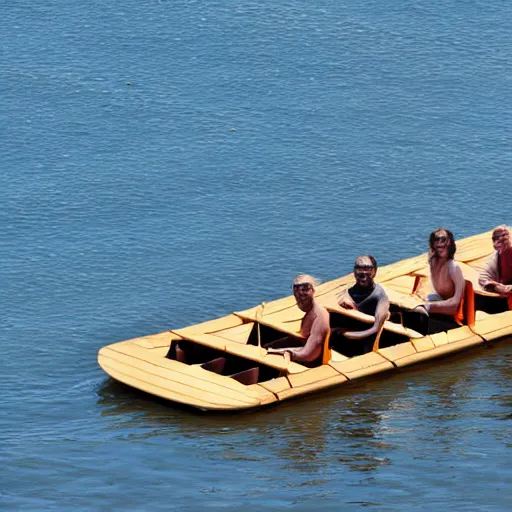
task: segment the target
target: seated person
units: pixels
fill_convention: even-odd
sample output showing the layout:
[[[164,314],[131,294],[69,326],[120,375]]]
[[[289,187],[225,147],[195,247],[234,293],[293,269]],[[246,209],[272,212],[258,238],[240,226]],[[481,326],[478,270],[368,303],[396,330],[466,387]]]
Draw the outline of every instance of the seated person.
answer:
[[[461,269],[454,259],[454,255],[456,251],[456,245],[453,233],[446,229],[440,228],[430,234],[429,245],[428,258],[431,282],[435,293],[428,296],[425,303],[415,308],[428,315],[447,315],[443,318],[442,316],[436,318],[446,321],[446,316],[451,316],[455,318],[459,311],[465,288],[465,281]]]
[[[306,339],[305,343],[300,339],[301,346],[292,346],[297,344],[298,339],[289,338],[281,339],[267,345],[268,349],[268,353],[280,353],[289,352],[291,360],[299,362],[309,366],[316,366],[321,364],[322,354],[325,339],[329,332],[330,327],[329,322],[329,313],[325,308],[314,299],[316,281],[312,276],[303,274],[297,276],[293,282],[293,292],[298,306],[305,314],[301,322],[300,334]],[[278,346],[283,348],[274,348]]]
[[[354,267],[355,285],[343,292],[339,298],[338,302],[341,308],[356,310],[375,317],[373,325],[368,329],[361,331],[353,331],[343,332],[343,337],[354,340],[364,340],[363,345],[363,354],[372,350],[375,337],[388,317],[389,313],[389,300],[382,286],[374,282],[374,278],[378,269],[376,259],[370,255],[356,257]]]
[[[479,283],[482,288],[487,291],[496,293],[508,297],[512,296],[512,247],[510,237],[510,228],[505,225],[500,225],[493,230],[492,239],[495,252],[489,257],[479,275]]]

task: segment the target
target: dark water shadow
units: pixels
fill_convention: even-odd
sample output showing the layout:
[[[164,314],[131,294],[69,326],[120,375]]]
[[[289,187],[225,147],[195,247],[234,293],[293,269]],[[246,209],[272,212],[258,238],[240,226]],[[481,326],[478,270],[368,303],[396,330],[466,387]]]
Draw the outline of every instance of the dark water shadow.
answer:
[[[124,417],[135,428],[143,426],[153,433],[143,435],[168,435],[207,439],[205,443],[214,445],[213,450],[223,445],[222,457],[228,459],[258,459],[260,453],[273,453],[277,460],[285,462],[285,469],[306,473],[321,472],[326,463],[341,464],[355,471],[371,471],[390,462],[387,458],[377,456],[377,452],[390,447],[379,439],[378,428],[381,416],[385,414],[391,400],[404,389],[405,383],[399,379],[391,386],[391,391],[380,392],[377,397],[370,391],[380,385],[381,380],[372,377],[362,382],[349,383],[345,386],[259,409],[230,413],[216,413],[202,412],[186,406],[172,403],[133,389],[110,379],[104,382],[98,391],[98,403],[102,408],[102,416]]]
[[[477,370],[489,366],[504,372],[508,379],[512,373],[506,364],[500,364],[505,354],[510,354],[510,348],[497,345],[491,345],[463,352],[352,382],[327,390],[258,409],[236,412],[206,412],[158,398],[110,379],[103,382],[97,391],[97,403],[104,417],[124,418],[135,428],[144,428],[147,435],[176,435],[191,438],[199,436],[230,446],[225,455],[230,457],[241,448],[258,454],[262,444],[281,459],[287,461],[287,468],[309,472],[320,470],[320,463],[342,464],[352,471],[363,472],[373,471],[384,465],[390,464],[389,456],[396,447],[384,439],[381,422],[419,395],[426,401],[424,409],[414,412],[416,422],[420,418],[426,436],[439,435],[441,444],[446,436],[443,430],[448,422],[457,420],[461,414],[461,406],[470,394],[472,378]],[[510,397],[499,397],[503,404],[510,403]]]

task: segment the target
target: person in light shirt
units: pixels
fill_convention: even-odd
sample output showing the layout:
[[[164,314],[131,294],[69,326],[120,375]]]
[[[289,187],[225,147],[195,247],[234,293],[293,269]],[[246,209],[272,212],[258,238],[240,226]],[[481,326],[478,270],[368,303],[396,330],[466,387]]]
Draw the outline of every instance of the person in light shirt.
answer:
[[[495,250],[487,260],[484,267],[479,274],[479,284],[484,290],[496,293],[508,297],[512,296],[512,249],[510,232],[510,228],[505,225],[500,225],[493,230],[492,237],[493,246]]]

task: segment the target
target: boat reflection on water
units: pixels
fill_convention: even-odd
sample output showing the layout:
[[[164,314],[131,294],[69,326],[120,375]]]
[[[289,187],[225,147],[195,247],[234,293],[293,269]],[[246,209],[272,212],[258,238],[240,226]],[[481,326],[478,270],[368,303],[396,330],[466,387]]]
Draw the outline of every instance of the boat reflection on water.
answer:
[[[255,478],[270,486],[308,485],[314,487],[343,473],[343,479],[355,485],[386,468],[415,466],[415,460],[421,460],[421,468],[429,468],[433,479],[440,460],[449,465],[455,456],[484,457],[481,453],[468,452],[474,432],[475,417],[510,419],[511,398],[504,385],[510,382],[512,373],[509,363],[512,348],[502,343],[487,348],[450,356],[449,365],[429,362],[397,372],[378,375],[346,386],[266,408],[231,414],[201,413],[195,409],[158,399],[112,380],[106,380],[98,390],[97,404],[105,421],[105,427],[114,438],[145,440],[159,445],[163,454],[181,464],[175,453],[196,457],[198,466],[204,463],[229,467],[249,461],[257,462],[252,468]],[[482,448],[482,452],[506,441],[508,422],[494,422],[486,435],[487,448]]]
[[[379,387],[382,376],[346,386],[343,390],[336,389],[301,400],[286,402],[277,406],[233,414],[223,414],[201,413],[194,409],[159,399],[109,379],[98,389],[98,402],[103,416],[114,419],[112,428],[119,429],[118,419],[126,426],[136,430],[141,427],[145,436],[171,434],[173,442],[179,437],[200,439],[199,443],[209,447],[211,457],[215,453],[223,459],[254,460],[279,465],[281,469],[296,471],[300,473],[323,473],[327,464],[339,468],[340,464],[354,471],[368,472],[390,463],[388,455],[392,447],[383,437],[382,420],[393,414],[393,404],[408,392],[407,380],[398,374],[386,379],[386,387]]]

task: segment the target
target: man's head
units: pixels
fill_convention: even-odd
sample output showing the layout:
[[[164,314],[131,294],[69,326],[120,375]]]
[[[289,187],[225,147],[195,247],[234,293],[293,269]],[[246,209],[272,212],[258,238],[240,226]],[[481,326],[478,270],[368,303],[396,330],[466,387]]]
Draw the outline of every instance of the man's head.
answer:
[[[354,265],[354,274],[356,281],[358,285],[364,288],[369,288],[373,286],[374,279],[377,271],[377,264],[376,260],[373,256],[369,255],[364,255],[356,258]]]
[[[293,280],[293,292],[298,306],[301,310],[306,312],[310,310],[313,304],[315,288],[318,283],[314,277],[306,274],[300,274]]]
[[[445,259],[453,259],[456,251],[456,245],[453,233],[445,228],[439,228],[431,233],[429,238],[430,256]]]
[[[501,253],[511,247],[510,234],[510,228],[505,225],[500,225],[493,230],[492,237],[493,245],[495,250]]]

